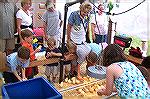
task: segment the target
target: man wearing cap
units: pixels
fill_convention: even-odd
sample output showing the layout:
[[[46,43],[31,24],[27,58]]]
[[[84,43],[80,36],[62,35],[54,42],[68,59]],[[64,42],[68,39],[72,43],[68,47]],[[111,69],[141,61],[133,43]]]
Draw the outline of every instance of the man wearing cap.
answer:
[[[61,14],[57,9],[56,11],[54,3],[49,0],[47,0],[46,3],[46,9],[47,9],[43,16],[42,15],[42,19],[44,23],[44,27],[45,39],[49,39],[47,38],[52,37],[56,40],[56,45],[58,48],[60,40],[61,35],[60,37],[60,32],[59,30],[62,24],[61,15]]]

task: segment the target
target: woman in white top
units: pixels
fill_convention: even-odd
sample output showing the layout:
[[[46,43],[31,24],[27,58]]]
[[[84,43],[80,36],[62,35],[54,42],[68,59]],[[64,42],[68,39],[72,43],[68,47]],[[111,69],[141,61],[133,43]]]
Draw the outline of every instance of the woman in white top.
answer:
[[[92,36],[95,43],[99,44],[100,43],[107,42],[107,27],[108,29],[107,24],[107,18],[106,20],[107,16],[105,16],[105,14],[103,12],[104,9],[102,4],[101,3],[98,7],[99,9],[98,14],[96,11],[96,14],[92,14],[91,26],[92,28]]]
[[[31,6],[32,3],[31,0],[22,0],[21,2],[21,6],[22,8],[18,11],[16,15],[17,21],[17,31],[19,35],[17,42],[20,43],[21,40],[22,41],[20,34],[21,33],[21,29],[30,28],[32,29],[33,28],[32,23],[32,15],[30,11],[29,10]],[[20,37],[20,40],[19,39]]]

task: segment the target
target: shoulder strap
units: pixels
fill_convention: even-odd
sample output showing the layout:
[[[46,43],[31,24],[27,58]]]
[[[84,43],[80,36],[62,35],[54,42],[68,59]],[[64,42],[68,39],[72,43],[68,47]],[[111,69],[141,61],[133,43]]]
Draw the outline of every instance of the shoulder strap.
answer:
[[[60,21],[61,19],[61,15],[60,11],[58,11],[59,17]]]
[[[85,25],[84,24],[83,20],[80,22],[82,22],[85,32],[87,32],[86,29]]]

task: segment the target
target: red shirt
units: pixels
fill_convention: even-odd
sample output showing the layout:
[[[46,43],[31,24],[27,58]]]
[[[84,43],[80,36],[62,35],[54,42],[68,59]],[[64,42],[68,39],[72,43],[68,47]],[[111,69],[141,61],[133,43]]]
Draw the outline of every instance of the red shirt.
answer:
[[[31,44],[27,42],[23,41],[21,45],[26,47],[29,48],[30,52],[30,60],[31,61],[35,60],[35,54],[32,54],[31,56],[31,53],[35,52],[34,51],[32,44]]]

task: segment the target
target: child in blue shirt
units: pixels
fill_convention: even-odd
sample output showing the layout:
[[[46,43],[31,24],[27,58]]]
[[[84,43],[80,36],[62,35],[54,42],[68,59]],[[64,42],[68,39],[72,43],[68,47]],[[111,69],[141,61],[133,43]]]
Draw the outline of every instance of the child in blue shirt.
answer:
[[[27,79],[25,76],[25,68],[29,66],[30,58],[29,60],[30,56],[30,50],[28,48],[24,47],[20,47],[17,52],[11,54],[7,56],[7,65],[9,69],[8,70],[8,71],[3,72],[3,76],[5,81],[5,83],[12,83],[25,80]]]

